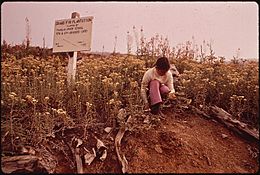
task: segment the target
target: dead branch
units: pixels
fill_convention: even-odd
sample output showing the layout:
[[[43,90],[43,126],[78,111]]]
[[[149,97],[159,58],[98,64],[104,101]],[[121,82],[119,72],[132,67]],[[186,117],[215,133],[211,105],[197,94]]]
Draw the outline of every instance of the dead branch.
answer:
[[[82,160],[80,156],[79,151],[80,148],[76,148],[74,153],[75,155],[76,162],[77,168],[77,173],[82,174],[83,173],[83,169]]]
[[[194,106],[191,106],[191,110],[196,113],[206,118],[206,119],[210,119],[212,118],[203,111],[199,109]]]
[[[251,129],[248,127],[248,125],[242,122],[232,118],[231,114],[230,114],[221,108],[220,108],[216,106],[211,106],[210,108],[213,115],[212,116],[218,120],[220,122],[224,124],[229,128],[241,135],[246,137],[247,138],[249,137],[254,139],[258,141],[259,141],[259,132],[258,134],[257,130]]]
[[[121,164],[122,168],[122,172],[125,173],[128,171],[128,163],[126,159],[124,154],[121,151],[121,139],[123,138],[124,134],[125,133],[127,129],[127,125],[130,120],[131,116],[130,115],[125,124],[126,125],[121,126],[121,129],[120,127],[119,131],[116,136],[115,140],[115,144],[117,156]],[[120,115],[122,114],[120,113],[119,113]],[[125,115],[124,119],[126,117]]]

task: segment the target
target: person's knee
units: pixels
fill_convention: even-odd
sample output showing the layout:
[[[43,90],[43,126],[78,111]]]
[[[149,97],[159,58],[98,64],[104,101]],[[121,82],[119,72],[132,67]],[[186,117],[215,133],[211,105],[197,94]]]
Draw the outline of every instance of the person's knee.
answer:
[[[170,90],[166,85],[162,85],[160,88],[161,95],[162,94],[167,94],[171,91]]]

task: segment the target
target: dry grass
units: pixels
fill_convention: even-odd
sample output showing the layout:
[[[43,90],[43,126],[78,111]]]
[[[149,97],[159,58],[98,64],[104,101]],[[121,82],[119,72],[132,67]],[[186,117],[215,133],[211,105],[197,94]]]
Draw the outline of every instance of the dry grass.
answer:
[[[83,59],[77,65],[76,81],[73,89],[67,86],[67,59],[54,55],[45,57],[33,56],[28,56],[18,59],[12,54],[4,54],[6,59],[2,59],[1,82],[1,131],[2,141],[9,138],[13,147],[17,144],[29,144],[34,145],[38,143],[46,137],[52,135],[56,127],[71,127],[77,125],[84,126],[85,128],[92,127],[99,123],[114,124],[119,109],[123,107],[131,114],[141,113],[142,103],[140,96],[140,86],[143,74],[155,61],[155,54],[149,55],[148,53],[141,55],[111,55],[105,58],[99,55],[83,55]],[[173,53],[168,53],[171,63],[174,63],[181,74],[179,80],[175,85],[176,91],[183,92],[187,98],[192,99],[191,104],[206,111],[209,105],[216,105],[223,108],[240,120],[244,121],[257,128],[259,120],[259,101],[258,62],[226,63],[214,57],[210,57],[210,61],[206,61],[200,63],[186,51],[180,49]]]

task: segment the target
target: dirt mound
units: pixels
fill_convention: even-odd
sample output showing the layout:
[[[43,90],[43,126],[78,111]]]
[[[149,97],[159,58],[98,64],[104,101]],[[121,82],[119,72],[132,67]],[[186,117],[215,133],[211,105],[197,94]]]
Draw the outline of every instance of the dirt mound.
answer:
[[[164,118],[159,118],[154,116],[150,116],[150,122],[144,124],[145,115],[135,116],[134,120],[136,128],[126,131],[121,141],[121,150],[125,156],[128,162],[128,173],[255,173],[259,170],[258,154],[259,156],[257,143],[243,139],[239,136],[226,128],[221,124],[213,120],[208,120],[200,116],[185,112],[185,114],[168,109],[164,111]],[[115,149],[114,143],[118,128],[114,128],[110,133],[104,132],[105,125],[97,125],[88,130],[84,130],[84,128],[75,128],[57,131],[55,137],[51,137],[43,142],[40,147],[36,148],[36,156],[45,157],[45,165],[49,162],[50,170],[52,167],[54,173],[77,173],[77,168],[75,162],[75,155],[71,150],[71,141],[75,138],[80,138],[83,142],[80,147],[82,153],[85,149],[89,150],[96,148],[97,138],[101,140],[107,146],[107,158],[103,161],[99,160],[100,155],[96,157],[90,165],[84,163],[84,154],[79,155],[82,157],[84,173],[121,173],[122,171]]]
[[[211,120],[207,120],[198,116],[192,115],[180,115],[165,111],[166,116],[164,121],[163,119],[159,125],[152,129],[143,132],[137,135],[126,134],[125,138],[125,142],[121,143],[125,146],[127,158],[129,158],[129,172],[132,173],[250,173],[257,172],[259,167],[257,159],[252,154],[250,150],[256,147],[256,144],[249,143],[225,128],[222,125]]]

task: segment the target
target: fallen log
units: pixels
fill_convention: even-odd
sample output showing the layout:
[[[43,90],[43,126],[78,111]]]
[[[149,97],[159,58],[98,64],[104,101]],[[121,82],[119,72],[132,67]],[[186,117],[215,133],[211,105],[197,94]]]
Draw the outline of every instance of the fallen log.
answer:
[[[191,110],[196,113],[206,118],[206,119],[210,119],[212,118],[203,111],[199,109],[194,106],[191,106]]]
[[[6,173],[44,173],[48,173],[48,172],[39,161],[39,159],[37,156],[29,155],[18,155],[20,156],[16,156],[8,157],[10,156],[5,156],[1,158],[1,167],[3,172]]]
[[[229,128],[236,132],[242,136],[244,136],[247,138],[252,138],[257,141],[259,141],[259,133],[258,131],[254,129],[250,129],[247,124],[246,124],[242,122],[232,118],[232,115],[227,112],[221,108],[220,108],[216,106],[212,106],[210,107],[212,115],[210,115],[220,122],[224,124]]]
[[[115,146],[118,159],[122,167],[122,172],[125,173],[128,171],[128,163],[126,158],[124,154],[122,154],[121,147],[121,139],[123,138],[125,131],[126,133],[127,128],[127,124],[130,120],[131,116],[129,116],[125,124],[121,126],[121,127],[118,132],[115,139]],[[122,115],[123,111],[120,111],[118,115],[118,116],[122,117]],[[118,119],[123,119],[121,118],[120,118]],[[126,117],[125,115],[124,118]]]

